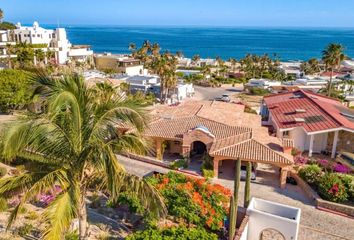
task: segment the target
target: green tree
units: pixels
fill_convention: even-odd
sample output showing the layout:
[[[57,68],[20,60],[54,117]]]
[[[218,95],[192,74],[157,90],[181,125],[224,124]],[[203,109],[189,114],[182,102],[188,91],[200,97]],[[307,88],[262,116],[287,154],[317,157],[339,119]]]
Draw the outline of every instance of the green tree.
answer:
[[[87,188],[93,177],[99,176],[105,189],[109,192],[112,200],[117,200],[120,192],[129,190],[139,196],[143,206],[158,216],[167,212],[161,198],[156,189],[144,180],[125,172],[119,162],[116,153],[125,151],[141,153],[145,151],[146,143],[141,134],[146,124],[142,110],[138,107],[111,91],[107,94],[100,88],[93,90],[87,88],[82,77],[75,75],[68,75],[58,79],[53,79],[40,74],[37,78],[35,94],[44,98],[45,112],[16,122],[9,126],[3,138],[2,151],[3,157],[8,160],[20,157],[28,160],[33,165],[33,170],[24,172],[19,175],[0,180],[0,195],[23,194],[20,202],[14,209],[9,220],[9,227],[16,218],[19,211],[25,202],[30,201],[38,194],[52,189],[55,185],[59,185],[62,191],[44,211],[43,217],[47,225],[43,233],[42,239],[61,240],[68,229],[73,218],[79,218],[79,239],[87,239],[88,230],[86,203]],[[116,131],[117,125],[131,126],[131,131],[123,133]],[[100,98],[106,96],[104,100]]]
[[[0,71],[0,112],[7,112],[11,110],[22,108],[22,107],[30,102],[30,90],[31,82],[29,77],[30,73],[20,70],[7,69]]]
[[[27,65],[31,64],[33,62],[34,58],[34,50],[29,44],[25,43],[20,43],[18,44],[17,44],[15,48],[16,48],[17,61],[19,62],[21,68],[23,68]]]
[[[233,240],[234,236],[235,236],[237,219],[238,205],[238,198],[240,182],[241,170],[241,160],[237,159],[239,160],[236,160],[235,171],[234,190],[234,191],[231,203],[233,202],[233,204],[230,204],[230,217],[229,236],[229,240]]]
[[[322,53],[322,59],[325,64],[327,72],[328,71],[330,71],[330,79],[328,83],[327,90],[327,95],[331,97],[332,83],[334,71],[339,69],[341,63],[346,57],[344,53],[344,49],[342,45],[340,44],[330,43],[327,47]]]

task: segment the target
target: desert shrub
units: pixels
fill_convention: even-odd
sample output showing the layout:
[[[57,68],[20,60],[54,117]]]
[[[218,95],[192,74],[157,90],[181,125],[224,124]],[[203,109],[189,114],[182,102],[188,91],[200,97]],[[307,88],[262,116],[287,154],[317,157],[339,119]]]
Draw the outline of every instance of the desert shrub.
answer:
[[[318,192],[319,194],[323,199],[335,202],[344,202],[348,200],[348,191],[340,175],[341,174],[333,173],[326,173],[319,179],[318,186]]]
[[[255,87],[249,87],[248,90],[251,95],[263,96],[268,94],[270,93],[269,90],[261,88]]]
[[[246,105],[245,106],[244,112],[246,113],[255,114],[257,115],[258,114],[256,110],[252,109],[250,106]]]
[[[16,229],[16,233],[20,236],[23,237],[29,234],[30,234],[33,229],[33,226],[31,224],[25,223],[25,224],[21,226]]]
[[[213,178],[214,176],[214,170],[202,169],[202,174],[205,178],[209,179],[207,178]]]
[[[91,198],[91,202],[90,207],[95,209],[100,207],[101,205],[101,201],[99,200],[101,200],[100,196],[96,193],[94,193]]]
[[[0,197],[0,212],[3,212],[7,210],[9,206],[8,207],[8,203],[6,199],[2,197]]]
[[[217,240],[218,238],[216,234],[207,232],[205,229],[201,228],[187,228],[183,226],[179,226],[177,227],[165,228],[161,229],[155,228],[150,228],[146,230],[137,232],[132,235],[129,236],[125,239],[130,240],[143,240],[172,239],[177,239],[200,240]]]
[[[174,161],[172,165],[171,164],[171,168],[176,170],[177,169],[182,168],[180,167],[187,168],[188,166],[187,160],[183,159],[179,159],[175,161]]]
[[[4,167],[0,167],[0,178],[6,175],[7,173],[7,169]]]
[[[78,235],[77,231],[70,231],[72,232],[68,232],[65,236],[65,240],[79,240],[79,233]]]
[[[38,219],[39,215],[34,211],[30,211],[26,214],[25,218],[30,220],[34,220]]]
[[[316,183],[321,175],[322,171],[320,167],[317,165],[316,165],[312,164],[314,165],[309,165],[299,170],[299,176],[311,185]]]

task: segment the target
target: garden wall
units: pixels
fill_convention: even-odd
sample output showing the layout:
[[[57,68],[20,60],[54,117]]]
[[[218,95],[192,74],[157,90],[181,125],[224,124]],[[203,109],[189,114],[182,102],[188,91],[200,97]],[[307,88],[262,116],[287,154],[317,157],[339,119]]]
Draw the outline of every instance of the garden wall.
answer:
[[[351,206],[343,204],[328,201],[321,198],[304,180],[297,175],[297,174],[294,170],[290,172],[290,176],[294,178],[299,186],[311,200],[314,200],[317,208],[336,212],[337,213],[343,214],[351,217],[354,218],[354,206]]]

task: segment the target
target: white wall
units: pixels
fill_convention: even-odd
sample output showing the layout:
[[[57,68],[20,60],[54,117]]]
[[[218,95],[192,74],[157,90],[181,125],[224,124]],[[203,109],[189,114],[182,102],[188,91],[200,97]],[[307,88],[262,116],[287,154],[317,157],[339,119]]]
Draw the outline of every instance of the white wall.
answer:
[[[306,133],[303,129],[302,127],[299,127],[294,129],[290,131],[289,132],[289,137],[294,140],[294,144],[295,148],[300,149],[298,150],[304,151],[309,149],[309,143],[307,140],[308,137]]]
[[[126,67],[125,73],[128,75],[132,76],[137,75],[141,75],[143,72],[143,65],[137,65],[139,66],[134,66]]]

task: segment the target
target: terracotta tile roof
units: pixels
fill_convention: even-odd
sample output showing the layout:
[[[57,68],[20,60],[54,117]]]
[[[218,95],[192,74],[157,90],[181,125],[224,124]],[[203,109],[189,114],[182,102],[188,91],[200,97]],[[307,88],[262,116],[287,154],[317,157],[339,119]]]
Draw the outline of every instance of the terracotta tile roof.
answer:
[[[161,119],[151,123],[148,125],[148,129],[146,130],[145,135],[153,137],[158,137],[174,139],[182,139],[184,133],[199,126],[203,126],[209,129],[209,130],[217,139],[224,138],[241,134],[247,132],[251,132],[251,129],[246,127],[231,126],[197,116],[190,116],[192,117],[168,118],[161,118]]]
[[[210,151],[210,156],[221,156],[227,158],[235,159],[239,158],[242,160],[246,160],[265,163],[271,164],[288,165],[294,164],[290,156],[286,156],[285,154],[281,154],[275,151],[254,139],[249,139],[239,143],[229,146],[216,150]]]
[[[264,101],[268,108],[273,120],[279,128],[284,129],[299,127],[303,127],[308,132],[314,132],[324,130],[334,129],[342,127],[348,128],[354,130],[354,119],[350,120],[351,119],[345,116],[341,113],[346,112],[351,115],[354,115],[354,111],[344,106],[337,100],[302,90],[280,94],[272,95],[264,97]]]

